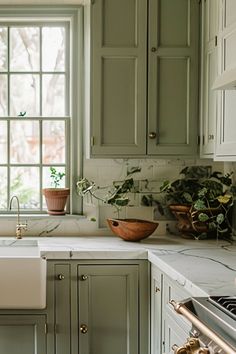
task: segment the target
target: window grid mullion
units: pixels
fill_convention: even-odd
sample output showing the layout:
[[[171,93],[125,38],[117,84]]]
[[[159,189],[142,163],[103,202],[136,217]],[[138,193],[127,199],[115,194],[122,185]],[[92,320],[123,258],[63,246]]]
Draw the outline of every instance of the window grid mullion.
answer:
[[[11,194],[10,191],[10,145],[10,129],[11,129],[10,125],[10,121],[7,121],[7,210],[8,210],[10,199]],[[8,117],[10,114],[10,28],[8,25],[7,30],[7,41],[8,45],[7,52],[7,109]]]
[[[69,30],[66,31],[66,39],[65,56],[66,58],[64,71],[45,72],[45,74],[61,75],[65,75],[65,93],[64,97],[65,101],[65,114],[68,116],[60,117],[53,116],[43,117],[43,88],[42,49],[42,26],[40,26],[40,41],[39,54],[40,66],[39,71],[31,72],[26,72],[10,71],[10,37],[11,25],[8,25],[7,30],[8,41],[7,56],[7,108],[8,117],[4,117],[0,119],[7,122],[7,164],[1,164],[1,166],[5,165],[7,168],[7,209],[8,211],[9,202],[11,195],[11,189],[10,185],[11,177],[11,168],[18,167],[38,167],[39,171],[40,203],[38,211],[45,212],[43,209],[43,197],[41,191],[43,187],[43,168],[52,166],[59,167],[64,167],[68,178],[69,174],[68,168],[69,160],[69,154],[68,143],[70,143],[69,130],[71,116],[69,116],[70,112],[69,91],[70,90],[69,81],[70,76],[69,67],[70,60],[69,55],[70,48],[69,47]],[[23,75],[28,74],[38,74],[40,83],[39,95],[40,105],[40,112],[39,117],[27,117],[27,120],[34,121],[34,120],[39,122],[39,163],[29,164],[19,164],[15,163],[11,164],[11,159],[10,154],[11,146],[10,141],[12,125],[12,121],[18,121],[19,117],[10,117],[11,109],[11,104],[10,100],[11,94],[11,87],[10,83],[12,74],[19,74]],[[43,163],[43,121],[57,121],[55,120],[64,121],[65,125],[65,139],[66,143],[65,150],[65,159],[64,163],[55,163],[47,164]],[[38,213],[34,210],[27,210],[30,213]]]

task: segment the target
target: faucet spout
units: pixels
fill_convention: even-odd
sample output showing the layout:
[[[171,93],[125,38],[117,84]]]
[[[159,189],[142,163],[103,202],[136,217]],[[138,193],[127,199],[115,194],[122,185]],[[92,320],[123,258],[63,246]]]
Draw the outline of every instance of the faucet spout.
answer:
[[[17,202],[17,218],[16,233],[16,237],[17,239],[21,239],[22,237],[22,230],[27,230],[27,223],[23,224],[20,221],[20,207],[19,198],[15,195],[13,195],[10,200],[9,207],[10,211],[12,208],[12,203],[15,198]]]

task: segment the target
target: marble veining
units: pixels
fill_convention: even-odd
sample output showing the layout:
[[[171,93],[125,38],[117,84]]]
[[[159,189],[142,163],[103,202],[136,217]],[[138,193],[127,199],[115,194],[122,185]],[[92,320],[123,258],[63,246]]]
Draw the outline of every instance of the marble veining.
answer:
[[[151,237],[138,243],[126,242],[117,237],[88,236],[70,237],[45,237],[37,238],[39,244],[40,254],[48,259],[88,260],[129,259],[147,259],[180,285],[193,296],[222,295],[236,295],[236,242],[208,240],[201,241],[191,240],[185,240],[173,235],[165,236]]]

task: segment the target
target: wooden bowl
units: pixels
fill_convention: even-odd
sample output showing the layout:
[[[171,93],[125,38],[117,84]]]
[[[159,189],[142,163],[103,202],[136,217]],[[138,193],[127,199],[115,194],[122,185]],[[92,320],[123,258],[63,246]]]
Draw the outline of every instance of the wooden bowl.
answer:
[[[136,219],[114,219],[109,218],[107,221],[110,228],[113,232],[115,234],[123,239],[127,241],[139,241],[146,238],[152,234],[155,230],[159,224],[157,222],[153,222],[144,220]]]

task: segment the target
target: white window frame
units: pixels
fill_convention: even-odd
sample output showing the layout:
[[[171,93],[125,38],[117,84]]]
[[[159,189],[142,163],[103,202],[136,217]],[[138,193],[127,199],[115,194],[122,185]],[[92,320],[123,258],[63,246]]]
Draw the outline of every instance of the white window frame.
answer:
[[[68,146],[66,146],[66,159],[65,164],[71,168],[67,169],[65,185],[71,189],[67,212],[70,214],[81,214],[82,210],[82,203],[76,193],[76,181],[82,170],[82,124],[81,119],[83,112],[83,99],[82,95],[83,89],[83,23],[83,6],[35,6],[14,6],[14,9],[7,6],[0,6],[0,25],[8,23],[13,26],[15,22],[30,25],[30,22],[35,23],[38,21],[41,24],[50,22],[54,24],[62,22],[68,24],[69,28],[69,59],[69,63],[66,63],[66,70],[69,74],[69,79],[70,87],[68,87],[69,95],[69,109],[66,109],[66,113],[71,112],[64,117],[30,117],[27,119],[36,119],[40,121],[49,119],[62,120],[66,123],[66,131]],[[29,215],[42,214],[46,214],[46,211],[33,211],[21,210],[22,213]],[[0,214],[11,214],[16,212],[0,210]],[[1,117],[5,120],[19,119],[17,117]],[[8,177],[8,200],[9,196],[9,175]],[[8,163],[5,165],[9,167],[9,153],[8,156]],[[55,166],[60,166],[60,164],[49,164]],[[40,134],[42,137],[42,132],[40,128]],[[21,165],[27,166],[26,163]]]

